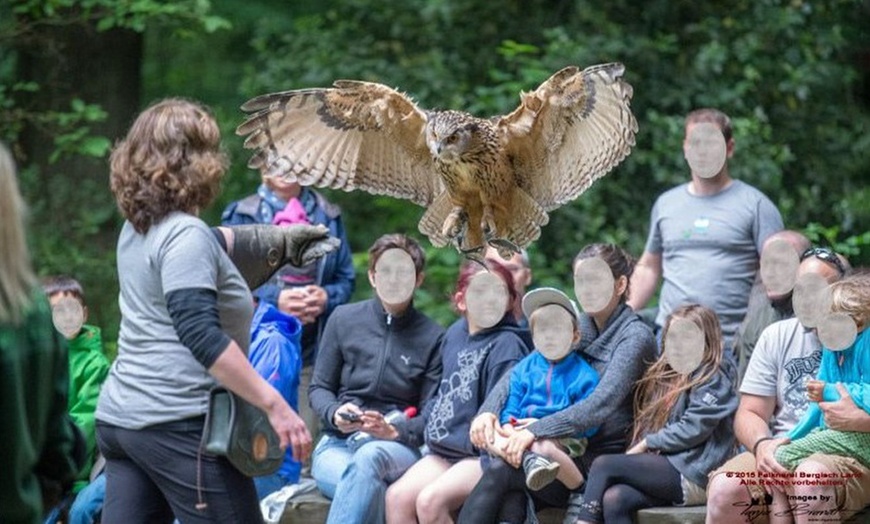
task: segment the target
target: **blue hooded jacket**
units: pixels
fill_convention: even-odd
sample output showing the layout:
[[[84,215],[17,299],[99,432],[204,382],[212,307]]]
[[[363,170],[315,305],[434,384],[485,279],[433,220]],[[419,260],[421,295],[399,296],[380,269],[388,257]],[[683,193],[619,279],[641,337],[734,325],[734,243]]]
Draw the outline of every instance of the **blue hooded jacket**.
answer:
[[[831,402],[840,400],[840,395],[836,387],[836,383],[843,383],[855,404],[870,414],[870,333],[870,329],[865,329],[856,339],[852,346],[842,351],[833,351],[824,347],[818,375],[818,379],[825,382],[822,401]],[[823,413],[817,402],[811,402],[803,419],[796,425],[788,435],[790,439],[794,440],[804,436],[817,427],[825,428]]]
[[[302,325],[295,317],[280,311],[267,302],[260,302],[252,320],[249,359],[258,373],[277,390],[293,409],[298,411],[298,397],[299,381],[302,363],[300,341]],[[298,482],[302,465],[293,458],[292,450],[288,449],[283,463],[278,472],[288,484]]]
[[[307,187],[303,187],[299,198],[312,224],[323,224],[329,228],[331,236],[339,239],[342,243],[337,250],[321,258],[318,262],[317,273],[315,283],[326,291],[328,298],[325,311],[318,319],[316,325],[312,325],[312,337],[307,336],[303,350],[304,365],[313,364],[320,335],[328,318],[337,306],[347,303],[350,299],[355,287],[355,273],[350,246],[342,220],[340,208],[327,200],[319,193]],[[231,203],[222,213],[221,224],[225,226],[257,224],[271,224],[275,214],[282,210],[287,203],[281,200],[264,185],[260,185],[256,194]],[[276,306],[281,289],[276,276],[253,292],[258,299]]]
[[[571,352],[559,362],[551,363],[538,350],[523,358],[511,371],[510,393],[501,414],[501,424],[508,423],[511,416],[518,418],[541,418],[561,411],[581,401],[590,395],[599,382],[598,373],[576,352]],[[597,431],[597,427],[582,431],[577,437],[591,437]]]

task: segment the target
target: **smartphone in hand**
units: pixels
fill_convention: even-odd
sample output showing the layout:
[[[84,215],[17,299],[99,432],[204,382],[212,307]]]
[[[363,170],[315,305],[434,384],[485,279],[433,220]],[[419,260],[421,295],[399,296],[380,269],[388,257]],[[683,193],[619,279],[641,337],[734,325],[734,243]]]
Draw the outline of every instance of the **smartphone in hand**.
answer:
[[[354,423],[360,421],[360,416],[356,413],[345,411],[341,411],[337,413],[341,418],[348,422]]]

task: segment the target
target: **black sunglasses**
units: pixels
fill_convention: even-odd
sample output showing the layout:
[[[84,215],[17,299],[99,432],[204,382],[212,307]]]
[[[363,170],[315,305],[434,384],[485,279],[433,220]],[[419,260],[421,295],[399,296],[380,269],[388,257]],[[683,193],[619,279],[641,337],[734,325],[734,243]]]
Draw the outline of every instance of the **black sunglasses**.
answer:
[[[843,263],[837,254],[828,248],[818,247],[810,247],[801,254],[800,260],[803,261],[811,256],[813,256],[835,267],[839,272],[840,276],[845,275],[846,269]]]

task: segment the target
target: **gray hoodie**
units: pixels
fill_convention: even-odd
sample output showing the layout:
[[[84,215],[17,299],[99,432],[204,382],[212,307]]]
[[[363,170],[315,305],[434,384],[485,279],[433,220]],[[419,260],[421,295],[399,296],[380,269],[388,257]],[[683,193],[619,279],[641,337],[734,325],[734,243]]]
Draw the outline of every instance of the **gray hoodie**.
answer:
[[[735,453],[735,439],[733,431],[733,421],[738,402],[735,386],[736,367],[732,353],[725,350],[718,372],[707,382],[681,394],[670,413],[667,424],[660,430],[645,437],[650,450],[661,452],[684,477],[701,487],[706,488],[709,473]]]

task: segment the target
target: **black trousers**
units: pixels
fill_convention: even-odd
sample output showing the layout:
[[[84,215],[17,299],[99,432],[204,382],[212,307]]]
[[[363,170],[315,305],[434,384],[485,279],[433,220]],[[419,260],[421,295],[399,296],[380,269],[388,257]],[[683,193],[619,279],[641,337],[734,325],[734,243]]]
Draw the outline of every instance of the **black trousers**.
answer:
[[[201,454],[199,466],[197,458],[204,422],[203,417],[153,426],[136,431],[97,422],[97,443],[106,460],[107,489],[101,522],[128,524],[172,523],[175,518],[186,524],[226,523],[259,524],[263,522],[253,481],[238,471],[225,458]],[[201,476],[202,499],[208,505],[202,510],[197,509],[198,497],[198,472]]]
[[[457,524],[482,524],[503,522],[522,523],[525,517],[526,503],[526,493],[525,474],[523,468],[515,468],[500,458],[493,458],[485,468],[481,479],[466,500],[457,519]],[[570,492],[561,482],[555,481],[542,490],[532,493],[537,507],[566,507]],[[578,461],[578,467],[584,472],[584,465]]]
[[[457,524],[480,524],[504,522],[520,524],[524,521],[527,489],[525,483],[525,474],[522,468],[515,468],[498,458],[494,458],[484,467],[483,476],[466,500],[458,517]],[[565,508],[571,493],[561,482],[556,481],[539,491],[531,493],[537,510],[549,507]],[[625,448],[625,440],[613,440],[606,443],[599,441],[590,446],[584,455],[575,459],[575,463],[583,475],[587,477],[593,461],[599,455],[613,453],[622,453]]]

